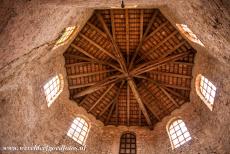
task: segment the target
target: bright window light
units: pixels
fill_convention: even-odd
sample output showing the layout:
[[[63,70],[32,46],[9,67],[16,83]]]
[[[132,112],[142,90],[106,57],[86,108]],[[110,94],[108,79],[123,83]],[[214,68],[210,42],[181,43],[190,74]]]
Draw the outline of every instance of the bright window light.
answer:
[[[188,131],[185,124],[181,119],[176,119],[178,120],[174,120],[169,126],[168,131],[171,142],[172,148],[173,149],[177,148],[182,145],[188,141],[192,139],[189,132]]]
[[[46,97],[46,99],[48,103],[48,107],[52,106],[51,105],[54,101],[59,95],[61,92],[63,88],[63,80],[62,75],[57,75],[55,76],[46,83],[43,87]]]
[[[63,33],[59,39],[57,40],[56,45],[57,46],[64,43],[69,39],[71,35],[74,31],[75,30],[75,26],[71,27],[69,27],[65,28],[64,32]]]
[[[188,29],[188,26],[184,24],[176,24],[176,25],[181,32],[189,39],[194,42],[204,47],[204,45],[198,38],[190,29],[189,27]]]
[[[70,128],[69,129],[67,133],[67,135],[81,145],[85,145],[85,142],[89,131],[89,127],[87,122],[83,119],[79,117],[77,117],[72,123]]]
[[[201,99],[207,106],[211,111],[213,110],[214,102],[217,88],[216,87],[216,86],[205,77],[203,75],[199,74],[198,76],[197,74],[196,81],[196,91],[198,95]]]

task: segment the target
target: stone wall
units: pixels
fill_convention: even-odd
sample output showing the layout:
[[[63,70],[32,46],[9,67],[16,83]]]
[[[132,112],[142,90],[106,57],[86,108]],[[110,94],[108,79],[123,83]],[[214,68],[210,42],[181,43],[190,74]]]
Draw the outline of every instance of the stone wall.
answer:
[[[229,119],[230,115],[229,96],[229,75],[230,71],[229,67],[230,55],[229,50],[230,46],[229,39],[230,33],[228,1],[204,0],[184,1],[186,0],[174,0],[170,1],[166,0],[140,0],[126,1],[126,7],[157,7],[174,23],[180,23],[187,24],[203,43],[206,47],[201,47],[191,42],[198,50],[193,74],[195,79],[196,75],[201,73],[205,76],[217,86],[217,94],[213,111],[209,110],[196,94],[193,80],[192,85],[191,102],[186,104],[156,125],[153,131],[143,128],[133,127],[129,128],[120,126],[116,127],[108,126],[104,127],[102,123],[96,120],[93,116],[88,114],[84,109],[79,107],[73,102],[69,100],[69,96],[64,65],[64,58],[62,54],[69,44],[53,49],[53,46],[55,41],[65,27],[76,25],[80,31],[80,29],[91,15],[94,8],[109,8],[112,6],[120,7],[120,1],[109,1],[105,0],[91,1],[80,1],[68,0],[64,2],[60,0],[8,1],[0,1],[0,54],[1,58],[0,65],[0,121],[1,125],[0,136],[0,146],[18,146],[43,145],[47,144],[52,146],[63,145],[70,145],[74,146],[77,144],[65,135],[73,119],[79,114],[86,117],[91,125],[90,133],[88,138],[86,151],[81,152],[91,154],[110,153],[114,154],[118,152],[120,134],[125,130],[135,131],[137,135],[137,148],[138,154],[159,153],[165,154],[166,153],[227,153],[230,149],[230,124]],[[169,119],[175,116],[181,116],[184,120],[193,138],[191,142],[172,152],[165,127]],[[63,73],[65,84],[63,91],[56,101],[48,109],[42,88],[45,82],[56,73]]]

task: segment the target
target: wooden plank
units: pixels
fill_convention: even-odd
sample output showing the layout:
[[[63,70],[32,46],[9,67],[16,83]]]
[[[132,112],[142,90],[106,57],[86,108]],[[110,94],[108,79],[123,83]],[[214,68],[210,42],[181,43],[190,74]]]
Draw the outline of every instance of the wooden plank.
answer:
[[[116,57],[111,53],[105,49],[95,42],[83,34],[81,33],[77,34],[86,40],[99,49],[107,55],[113,59],[117,60],[116,59]]]
[[[120,65],[123,71],[123,72],[127,72],[126,64],[123,56],[114,39],[110,32],[110,31],[107,26],[103,18],[99,12],[97,12],[96,15],[103,27],[106,33],[110,39],[112,43],[113,44],[117,59],[116,59]]]
[[[179,74],[166,72],[152,71],[148,72],[151,74],[165,75],[175,77],[181,78],[190,79],[193,77],[189,75],[187,75]]]
[[[125,12],[125,20],[126,34],[126,45],[127,59],[127,66],[129,63],[129,40],[130,42],[129,37],[129,16],[128,9],[126,9]]]
[[[97,27],[89,22],[87,22],[87,26],[88,24],[89,26],[100,34],[105,38],[107,38],[107,35]]]
[[[69,89],[75,89],[82,88],[86,87],[91,86],[97,83],[98,82],[93,82],[91,83],[87,83],[75,85],[69,86]]]
[[[115,65],[105,61],[94,59],[93,59],[86,57],[76,55],[72,54],[65,53],[64,56],[67,57],[73,58],[78,60],[82,60],[94,63],[102,64],[107,65],[121,72],[124,72],[119,68],[117,68],[119,67]],[[77,62],[76,64],[78,64]]]
[[[141,9],[140,16],[140,43],[142,41],[143,37],[143,25],[144,21],[143,23],[144,19],[144,11],[145,10]]]
[[[142,74],[146,72],[150,71],[159,67],[165,64],[166,63],[174,61],[187,56],[190,52],[191,51],[186,51],[188,52],[184,52],[182,53],[176,54],[172,56],[160,59],[156,61],[153,61],[147,62],[143,64],[138,66],[130,72],[130,74],[137,75]]]
[[[124,75],[114,75],[109,77],[108,77],[103,80],[98,82],[90,87],[74,95],[73,98],[77,98],[91,93],[96,91],[106,86],[106,85],[114,83],[122,79],[123,77],[124,79]]]
[[[86,51],[76,45],[72,43],[71,46],[72,47],[79,51],[85,55],[93,59],[97,59],[95,57]]]
[[[115,84],[114,82],[113,84],[111,84],[99,98],[88,111],[89,112],[94,109],[94,108],[104,97],[113,87]]]
[[[138,59],[137,62],[138,63],[139,62],[146,57],[151,53],[152,53],[156,50],[162,45],[166,42],[176,34],[179,32],[176,30],[173,32],[165,38],[151,49],[148,51],[144,53],[146,54],[142,54],[144,55]]]
[[[65,64],[65,67],[71,67],[76,66],[80,66],[92,64],[92,62],[79,62],[79,63]]]
[[[161,90],[170,100],[178,109],[179,105],[171,96],[166,90],[160,87]]]
[[[141,75],[135,75],[135,77],[144,79],[149,81],[159,86],[167,87],[176,89],[187,90],[191,90],[191,88],[189,87],[184,87],[176,85],[172,85],[165,83],[160,83],[157,81],[155,81],[155,80],[145,76]]]
[[[159,11],[155,11],[150,21],[149,22],[144,34],[143,34],[142,38],[139,43],[137,48],[136,49],[134,54],[132,58],[130,63],[129,68],[130,70],[133,66],[133,64],[135,60],[137,55],[138,55],[138,53],[140,50],[142,46],[142,44],[151,27],[157,16],[158,12]],[[141,14],[141,20],[143,23],[142,19],[143,21],[143,13],[142,15],[143,11]],[[142,24],[142,28],[143,30],[143,26]]]
[[[129,127],[130,119],[130,93],[128,83],[127,84],[127,124]]]
[[[116,40],[115,26],[114,23],[114,14],[112,8],[110,11],[111,22],[112,34],[114,41]]]
[[[105,124],[108,124],[108,122],[113,112],[115,105],[117,110],[118,100],[118,98],[120,94],[122,88],[124,84],[124,82],[122,81],[118,90],[117,94],[114,99],[114,101],[111,108],[109,112],[109,114],[106,120]],[[118,114],[116,111],[116,125],[118,122]]]
[[[99,74],[112,72],[116,70],[113,69],[110,69],[106,70],[102,70],[94,72],[90,72],[78,74],[72,75],[68,75],[68,78],[71,79],[75,78],[82,77],[90,76]]]
[[[141,115],[142,113],[140,107],[139,109],[138,116],[139,122],[139,126],[141,126],[141,120],[142,122]]]
[[[158,27],[146,37],[145,37],[144,41],[148,40],[148,39],[157,33],[158,31],[169,23],[168,20],[166,21]]]
[[[181,94],[173,90],[170,90],[172,89],[165,87],[161,87],[163,88],[171,94],[180,98],[184,100],[185,101],[189,101],[189,98],[186,97],[181,95]]]
[[[139,106],[141,109],[144,115],[149,126],[152,127],[152,123],[147,112],[147,110],[146,110],[144,105],[142,101],[138,91],[137,88],[137,87],[134,81],[132,80],[134,79],[128,79],[128,83],[134,95],[134,96],[136,99],[139,105]]]

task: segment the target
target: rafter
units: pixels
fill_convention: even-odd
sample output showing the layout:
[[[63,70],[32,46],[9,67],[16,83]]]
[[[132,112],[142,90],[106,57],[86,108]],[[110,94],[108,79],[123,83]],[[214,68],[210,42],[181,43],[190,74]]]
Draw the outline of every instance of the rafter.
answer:
[[[159,26],[152,32],[146,37],[145,37],[144,41],[148,40],[148,39],[157,33],[158,31],[169,23],[170,22],[166,21]]]
[[[114,18],[114,14],[112,9],[110,10],[111,22],[111,26],[113,39],[116,40],[115,31]]]
[[[75,89],[82,88],[86,87],[91,86],[97,83],[98,82],[93,82],[91,83],[87,83],[75,85],[69,86],[69,89]]]
[[[160,87],[161,90],[170,100],[178,109],[179,105],[169,93],[164,89]]]
[[[128,79],[128,83],[134,95],[134,96],[136,99],[139,105],[139,106],[141,109],[144,115],[149,126],[152,127],[152,123],[150,119],[146,109],[142,101],[138,91],[137,88],[137,87],[134,81],[132,80],[134,79]]]
[[[94,25],[89,22],[87,22],[87,26],[88,24],[89,26],[100,34],[105,38],[107,38],[107,35],[102,31]]]
[[[97,12],[96,15],[103,27],[107,35],[110,39],[112,43],[113,44],[117,59],[121,67],[124,72],[127,72],[127,70],[124,58],[114,39],[111,34],[110,31],[107,26],[103,18],[99,12]]]
[[[142,35],[144,36],[141,35],[141,39],[138,45],[138,47],[137,47],[133,56],[130,63],[129,69],[131,69],[135,60],[137,55],[141,48],[144,40],[148,33],[151,28],[152,25],[155,20],[158,13],[158,11],[155,11],[150,21],[149,22],[144,34]],[[141,21],[143,22],[143,12],[141,14]],[[141,32],[142,34],[143,28],[143,23],[142,24]]]
[[[64,56],[72,58],[79,60],[83,60],[88,62],[101,64],[110,66],[111,67],[119,71],[120,72],[121,72],[123,71],[114,64],[112,64],[108,62],[100,60],[87,58],[87,57],[80,56],[72,54],[65,53]],[[78,64],[77,62],[76,64]]]
[[[72,78],[74,78],[83,77],[95,75],[99,74],[112,72],[116,70],[113,69],[110,69],[106,70],[102,70],[94,72],[83,73],[74,75],[70,75],[67,77],[71,79]]]
[[[72,43],[71,46],[72,47],[79,51],[85,55],[93,59],[97,59],[95,57],[86,51],[76,45]]]
[[[148,73],[153,74],[164,75],[169,76],[181,78],[190,79],[193,77],[189,75],[186,75],[180,74],[165,72],[155,71],[151,71]]]
[[[127,84],[127,124],[129,127],[130,119],[130,92],[128,82]]]
[[[123,75],[115,75],[108,77],[103,80],[96,83],[90,87],[74,95],[73,97],[76,98],[89,94],[102,88],[109,84],[115,83],[116,82],[120,80],[125,76]]]
[[[162,45],[166,42],[176,34],[179,32],[176,30],[173,32],[165,38],[158,43],[156,44],[158,45],[156,45],[151,49],[146,52],[144,53],[146,54],[142,54],[144,55],[140,57],[137,61],[137,64],[139,62],[146,57],[151,53],[152,53],[156,50]]]
[[[118,98],[120,94],[122,88],[124,84],[124,81],[122,81],[119,87],[117,94],[112,102],[113,102],[112,106],[109,112],[109,114],[106,120],[106,124],[108,124],[108,122],[111,116],[115,106],[116,105],[117,107],[118,103]],[[116,121],[118,121],[117,117],[116,116]]]
[[[171,94],[180,98],[184,100],[184,101],[188,101],[190,100],[186,97],[175,91],[170,89],[170,88],[165,87],[161,87],[163,88]]]
[[[104,97],[113,87],[115,84],[114,82],[113,84],[111,84],[99,98],[88,111],[89,112],[94,109],[94,108]]]
[[[110,57],[115,60],[116,60],[116,57],[111,53],[105,49],[95,42],[83,34],[81,33],[77,34],[92,44],[103,52]]]
[[[176,54],[172,56],[160,59],[156,61],[151,61],[143,64],[139,66],[131,71],[131,74],[137,75],[142,74],[146,72],[150,71],[159,67],[165,64],[166,63],[174,61],[187,56],[190,52],[188,50],[187,52],[183,52],[183,53]]]
[[[151,82],[155,84],[155,85],[167,87],[171,88],[184,90],[188,90],[188,91],[192,89],[189,87],[185,87],[174,85],[169,84],[165,83],[160,83],[157,81],[155,81],[155,80],[145,76],[141,75],[135,75],[135,77],[143,79]]]
[[[129,40],[130,42],[129,37],[129,13],[127,8],[125,11],[125,20],[126,24],[125,22],[126,30],[126,46],[127,58],[126,62],[127,60],[127,66],[129,63]]]

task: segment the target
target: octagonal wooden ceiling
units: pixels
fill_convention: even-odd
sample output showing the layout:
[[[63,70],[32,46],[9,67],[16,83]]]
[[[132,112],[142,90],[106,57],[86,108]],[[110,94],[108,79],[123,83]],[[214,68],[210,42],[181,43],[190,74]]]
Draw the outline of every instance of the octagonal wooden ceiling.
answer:
[[[189,100],[190,89],[192,77],[192,72],[194,57],[196,52],[181,35],[161,13],[158,9],[115,9],[113,10],[96,10],[92,16],[76,37],[64,54],[70,94],[70,98],[83,107],[106,125],[148,126],[152,129],[155,123],[156,123]]]

